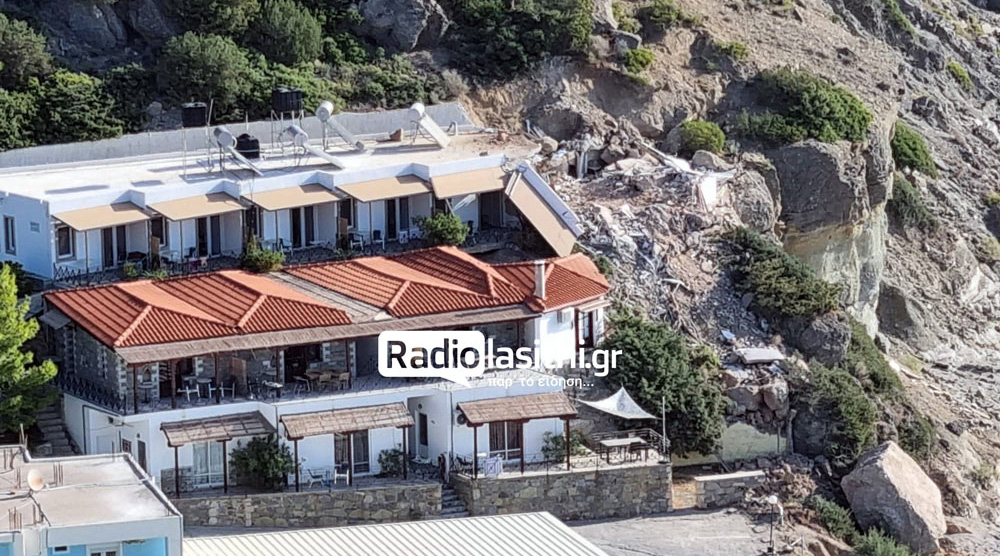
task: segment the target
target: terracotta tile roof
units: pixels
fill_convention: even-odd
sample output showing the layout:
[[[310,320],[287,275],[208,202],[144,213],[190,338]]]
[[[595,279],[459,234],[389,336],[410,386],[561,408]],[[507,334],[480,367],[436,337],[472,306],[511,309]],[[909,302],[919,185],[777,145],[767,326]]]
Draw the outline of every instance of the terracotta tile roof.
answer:
[[[485,399],[476,401],[458,403],[458,409],[465,417],[469,426],[477,426],[493,422],[510,421],[525,421],[544,418],[575,417],[577,413],[568,397],[562,392],[546,393]]]
[[[260,412],[251,412],[198,419],[162,423],[160,427],[164,434],[170,447],[179,447],[189,443],[197,442],[230,440],[241,437],[266,435],[275,433],[275,429]]]
[[[280,416],[280,421],[285,427],[286,435],[289,439],[298,440],[312,436],[339,434],[364,431],[389,427],[399,428],[414,426],[414,421],[404,403],[397,402],[389,404],[329,410]]]
[[[528,303],[534,311],[544,311],[604,295],[609,291],[609,285],[590,259],[582,254],[547,260],[546,297],[543,301],[534,296],[534,262],[499,265],[489,265],[454,247],[438,247],[414,251],[391,257],[370,257],[338,262],[307,265],[286,269],[289,274],[336,292],[383,309],[396,318]]]
[[[154,282],[148,280],[49,293],[45,296],[48,301],[104,343],[116,347],[122,347],[166,343],[251,333],[350,324],[350,319],[344,311],[330,307],[269,279],[237,271],[224,271],[182,278]]]

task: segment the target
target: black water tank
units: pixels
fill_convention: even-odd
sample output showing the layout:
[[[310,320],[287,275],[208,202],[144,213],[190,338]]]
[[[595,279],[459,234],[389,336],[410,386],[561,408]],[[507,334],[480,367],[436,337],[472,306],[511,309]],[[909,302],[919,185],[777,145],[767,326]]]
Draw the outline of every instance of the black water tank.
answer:
[[[260,143],[258,139],[248,134],[244,133],[237,138],[236,146],[236,150],[247,159],[260,159]]]
[[[300,89],[292,87],[277,87],[272,90],[271,101],[272,99],[272,110],[277,113],[300,112],[303,108],[303,94]]]
[[[182,104],[182,124],[184,128],[201,127],[208,125],[208,108],[206,104],[202,102],[194,102]]]

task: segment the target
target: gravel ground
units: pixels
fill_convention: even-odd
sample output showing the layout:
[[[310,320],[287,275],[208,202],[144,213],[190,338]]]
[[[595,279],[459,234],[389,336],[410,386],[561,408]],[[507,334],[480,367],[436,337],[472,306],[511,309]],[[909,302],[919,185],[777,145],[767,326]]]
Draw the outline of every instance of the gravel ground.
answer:
[[[613,556],[758,556],[766,551],[769,531],[767,526],[755,525],[748,517],[740,513],[722,510],[709,512],[699,511],[680,511],[665,515],[610,521],[582,521],[568,523],[574,530]]]

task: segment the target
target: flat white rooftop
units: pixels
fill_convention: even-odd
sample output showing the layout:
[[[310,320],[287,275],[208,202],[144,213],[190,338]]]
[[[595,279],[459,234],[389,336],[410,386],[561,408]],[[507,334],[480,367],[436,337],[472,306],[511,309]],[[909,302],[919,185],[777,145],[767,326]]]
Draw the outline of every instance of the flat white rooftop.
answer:
[[[184,538],[185,556],[477,556],[606,556],[608,555],[547,512],[384,524],[210,537]]]
[[[0,461],[8,463],[0,471],[0,513],[5,515],[12,509],[19,513],[22,526],[26,528],[34,526],[67,527],[139,521],[178,516],[177,511],[149,481],[148,477],[125,455],[113,454],[27,460],[22,452],[15,456],[20,447],[6,446],[0,448],[6,454]],[[27,486],[28,475],[33,470],[38,471],[46,486],[32,493]]]

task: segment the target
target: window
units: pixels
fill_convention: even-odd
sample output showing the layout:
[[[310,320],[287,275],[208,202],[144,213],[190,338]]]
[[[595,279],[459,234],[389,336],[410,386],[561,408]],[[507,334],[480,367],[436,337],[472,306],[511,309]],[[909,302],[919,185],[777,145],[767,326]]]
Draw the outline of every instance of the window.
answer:
[[[10,216],[4,216],[4,225],[5,247],[6,254],[16,255],[16,244],[15,221],[14,217]]]
[[[349,228],[350,228],[355,226],[355,213],[356,207],[353,199],[345,199],[340,202],[339,209],[340,217],[346,220]]]
[[[355,474],[361,474],[370,472],[369,441],[369,430],[352,434],[354,439],[352,452],[353,460],[353,470]],[[334,439],[335,461],[338,467],[345,470],[348,462],[348,439],[351,435],[343,434],[335,434]]]
[[[557,320],[559,324],[564,324],[572,322],[573,315],[575,309],[569,308],[558,311]]]
[[[495,422],[489,424],[489,436],[490,456],[499,456],[504,459],[516,459],[520,458],[520,452],[522,444],[523,432],[523,424],[519,422]]]
[[[60,226],[56,228],[56,234],[57,254],[58,258],[71,258],[75,256],[75,233],[69,226]]]
[[[155,238],[160,246],[164,246],[168,245],[168,226],[164,217],[159,217],[157,218],[153,218],[150,223],[150,233],[152,238]]]
[[[52,548],[52,552],[55,554],[65,554],[69,553],[69,547],[67,546],[58,546]]]
[[[131,454],[132,452],[132,444],[130,440],[122,439],[121,442],[121,452]]]
[[[222,459],[224,456],[221,443],[213,441],[211,442],[198,442],[193,444],[194,460],[194,482],[196,487],[217,486],[223,484],[223,464]]]
[[[108,544],[110,545],[88,546],[87,553],[90,556],[119,556],[121,553],[119,544]]]

